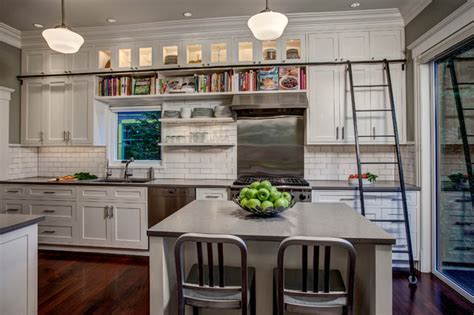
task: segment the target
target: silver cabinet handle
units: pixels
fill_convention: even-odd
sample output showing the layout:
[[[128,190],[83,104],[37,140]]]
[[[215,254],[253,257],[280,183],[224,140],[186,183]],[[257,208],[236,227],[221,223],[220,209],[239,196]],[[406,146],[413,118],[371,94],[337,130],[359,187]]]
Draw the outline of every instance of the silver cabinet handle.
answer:
[[[107,219],[109,218],[109,206],[105,206],[104,209],[104,218]]]
[[[474,223],[466,222],[457,222],[453,225],[462,226],[470,226]]]
[[[110,218],[113,218],[114,216],[114,206],[110,206]]]
[[[340,198],[339,201],[353,201],[356,199],[354,198]]]
[[[54,213],[57,211],[55,210],[51,210],[47,209],[42,212],[44,213]]]
[[[373,140],[376,140],[376,127],[373,127]]]
[[[391,201],[403,201],[403,199],[401,198],[392,198]]]
[[[71,141],[71,131],[67,131],[67,140],[68,142]]]
[[[5,192],[10,193],[18,193],[21,191],[17,190],[8,190]]]
[[[51,191],[44,191],[43,194],[54,194],[57,192]]]
[[[67,139],[67,131],[63,131],[63,138],[65,142],[69,141]]]
[[[44,131],[41,131],[40,134],[40,141],[43,142],[44,140]]]
[[[339,127],[336,127],[336,140],[339,140]]]
[[[217,199],[220,197],[218,196],[212,195],[208,195],[204,197],[207,199]]]
[[[345,136],[345,127],[342,127],[342,131],[341,129],[342,133],[341,131],[342,135],[342,140],[344,140]]]
[[[14,208],[9,208],[11,209],[6,209],[6,211],[11,211],[15,212],[20,211],[20,209]]]
[[[41,233],[44,234],[53,234],[57,231],[53,230],[45,230]]]

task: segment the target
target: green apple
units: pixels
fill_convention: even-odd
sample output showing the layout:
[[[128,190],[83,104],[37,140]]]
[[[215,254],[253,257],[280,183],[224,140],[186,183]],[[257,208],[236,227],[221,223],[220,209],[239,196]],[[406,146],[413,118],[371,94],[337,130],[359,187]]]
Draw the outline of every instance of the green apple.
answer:
[[[244,187],[246,188],[241,189],[239,196],[240,198],[244,198],[246,196],[246,192],[250,189],[248,187]]]
[[[244,199],[240,199],[240,205],[244,208],[246,208],[248,203],[248,199],[246,198],[242,198]]]
[[[272,186],[270,182],[271,181],[265,180],[261,182],[259,186],[259,188],[264,188],[270,191],[271,191]]]
[[[291,194],[287,192],[283,192],[282,194],[282,198],[286,199],[289,203],[292,199],[292,198]]]
[[[262,209],[272,208],[274,206],[272,202],[270,201],[264,201],[261,205]]]
[[[250,199],[254,199],[257,198],[258,191],[256,189],[252,189],[252,188],[246,191],[245,197],[250,200]]]
[[[280,199],[277,199],[274,203],[275,208],[284,207],[282,208],[287,208],[289,205],[289,203],[287,199],[283,198],[278,198]]]
[[[275,192],[279,190],[276,188],[276,187],[272,186],[270,190],[270,192]]]
[[[265,188],[260,188],[258,191],[258,199],[260,199],[262,201],[266,201],[270,196],[270,191]]]
[[[269,200],[273,202],[274,202],[282,196],[281,192],[280,192],[276,190],[277,191],[272,191],[270,194],[270,196]]]
[[[257,207],[261,207],[261,203],[260,200],[256,199],[249,199],[247,203],[247,207],[251,209],[255,209]]]
[[[259,185],[260,187],[260,182],[256,181],[252,183],[251,183],[250,187],[253,189],[258,189]]]

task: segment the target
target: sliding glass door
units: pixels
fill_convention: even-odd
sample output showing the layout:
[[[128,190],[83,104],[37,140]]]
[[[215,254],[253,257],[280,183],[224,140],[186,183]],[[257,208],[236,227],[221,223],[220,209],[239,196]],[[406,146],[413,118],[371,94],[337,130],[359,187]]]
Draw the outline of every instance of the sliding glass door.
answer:
[[[444,280],[457,289],[464,295],[472,300],[474,293],[474,127],[474,42],[472,40],[435,62],[435,79],[437,106],[436,114],[437,136],[437,189],[436,238],[436,273]]]

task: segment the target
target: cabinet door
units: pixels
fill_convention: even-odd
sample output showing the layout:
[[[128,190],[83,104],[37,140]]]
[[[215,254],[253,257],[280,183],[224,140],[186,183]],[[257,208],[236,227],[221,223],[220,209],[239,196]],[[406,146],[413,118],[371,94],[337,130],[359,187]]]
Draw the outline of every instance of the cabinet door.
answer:
[[[94,70],[93,61],[93,54],[94,50],[92,48],[84,47],[77,52],[77,53],[69,55],[70,56],[69,67],[68,71],[69,70],[73,72],[85,72],[92,71]]]
[[[46,86],[45,100],[43,114],[44,134],[44,144],[49,145],[66,145],[68,125],[67,109],[68,103],[68,80],[63,78],[56,78],[54,79],[47,80]]]
[[[259,49],[259,53],[258,57],[256,61],[260,63],[280,63],[282,59],[282,43],[280,39],[269,41],[259,41],[256,47]]]
[[[333,143],[340,140],[340,119],[339,115],[340,81],[340,76],[341,66],[320,66],[309,68],[309,107],[307,113],[307,144],[329,143]]]
[[[190,41],[184,41],[183,43],[184,59],[184,63],[183,63],[185,67],[199,67],[207,65],[209,59],[208,55],[209,55],[207,46],[207,42],[203,40],[192,40]]]
[[[306,61],[306,36],[300,34],[298,35],[287,35],[283,36],[281,40],[282,44],[281,43],[282,49],[282,63],[297,63]]]
[[[326,62],[335,61],[339,60],[339,42],[337,33],[320,33],[316,34],[310,34],[308,42],[309,44],[309,53],[308,60],[311,62]]]
[[[113,46],[109,46],[107,47],[97,47],[95,50],[95,60],[96,60],[95,64],[96,64],[95,68],[99,70],[111,70],[111,71],[118,66],[117,57],[117,47]]]
[[[185,62],[183,56],[184,52],[182,48],[182,43],[178,41],[172,41],[168,42],[160,42],[158,45],[158,63],[160,67],[165,67],[172,68],[181,67],[179,66]]]
[[[94,82],[92,77],[75,77],[70,79],[69,88],[67,112],[68,120],[67,133],[67,142],[73,145],[93,144],[93,104]]]
[[[118,46],[117,51],[117,55],[118,61],[117,68],[120,70],[132,70],[135,68],[135,64],[133,62],[134,49],[135,49],[134,45],[127,45],[123,46]]]
[[[353,61],[362,60],[369,60],[369,32],[343,32],[339,34],[339,61],[345,61],[349,60]]]
[[[389,31],[370,31],[370,57],[372,60],[393,59],[397,59],[402,58],[404,54],[402,49],[401,34],[401,30],[393,30]]]
[[[157,54],[155,45],[148,43],[141,44],[136,44],[134,50],[133,57],[132,55],[133,66],[139,69],[147,69],[152,68],[158,63],[156,59]]]
[[[259,58],[258,50],[259,46],[257,41],[252,37],[235,37],[233,46],[234,52],[234,64],[255,64]]]
[[[350,90],[349,73],[345,69],[341,71],[341,99],[340,114],[342,127],[341,128],[341,140],[351,144],[354,144],[354,130],[352,110],[352,100]],[[365,65],[352,65],[353,75],[353,79],[354,85],[368,85],[370,81],[369,77],[370,73],[369,67]],[[361,110],[370,109],[370,89],[356,88],[354,91],[356,109]],[[361,112],[357,114],[358,131],[359,135],[369,135],[370,117],[370,113]],[[361,137],[360,142],[370,142],[370,139],[362,138]]]
[[[145,204],[136,204],[116,203],[112,205],[112,215],[110,220],[112,236],[111,241],[114,247],[139,248],[144,249],[148,248],[148,240],[146,234],[147,225],[146,208]]]
[[[21,119],[22,128],[21,136],[23,145],[41,145],[43,140],[43,132],[42,117],[44,105],[46,87],[41,79],[37,80],[24,80],[22,87],[21,107],[21,113],[22,121]]]
[[[110,244],[110,226],[108,216],[109,204],[98,202],[92,203],[78,203],[78,207],[77,209],[79,237],[78,241],[83,244],[105,246]]]
[[[47,51],[45,54],[45,58],[47,58],[47,62],[46,63],[47,67],[46,69],[46,73],[66,73],[70,68],[70,56],[69,54],[65,54],[54,51]]]
[[[399,128],[399,134],[401,141],[403,140],[402,128],[404,121],[404,117],[402,116],[404,103],[402,96],[402,84],[403,80],[400,65],[390,65],[392,83],[397,119],[397,124]],[[373,135],[394,135],[391,112],[372,112],[370,121],[371,133]],[[370,95],[370,99],[371,109],[390,109],[390,104],[389,89],[386,87],[379,87],[377,88],[371,88]],[[371,65],[370,78],[371,85],[383,85],[388,84],[386,75],[382,65]],[[372,142],[381,143],[386,143],[390,144],[394,143],[394,138],[374,137]]]
[[[47,62],[47,55],[46,50],[22,50],[22,74],[42,74],[46,72],[48,67]]]
[[[26,202],[22,200],[4,200],[1,209],[0,208],[0,213],[9,214],[30,214]]]
[[[232,41],[229,39],[214,39],[208,41],[209,45],[209,54],[208,59],[209,65],[224,65],[232,63],[232,50],[233,52]]]

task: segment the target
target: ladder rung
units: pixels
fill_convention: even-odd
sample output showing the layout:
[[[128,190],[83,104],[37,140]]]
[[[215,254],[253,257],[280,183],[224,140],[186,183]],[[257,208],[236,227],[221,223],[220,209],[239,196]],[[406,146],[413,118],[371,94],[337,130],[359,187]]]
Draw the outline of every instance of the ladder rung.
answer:
[[[474,82],[458,82],[458,85],[474,85]]]
[[[375,109],[371,110],[356,110],[356,112],[390,112],[393,110],[389,109]]]
[[[394,164],[398,164],[398,162],[360,162],[360,164],[375,165],[379,165]]]
[[[392,250],[392,253],[403,253],[407,254],[410,252],[407,250]]]
[[[369,221],[374,222],[379,222],[384,223],[382,222],[393,223],[405,223],[405,220],[397,220],[381,219],[372,219]]]
[[[470,111],[474,110],[474,108],[463,108],[463,111]]]
[[[371,137],[375,138],[379,137],[380,138],[393,138],[396,136],[394,135],[360,135],[357,137],[362,138],[373,138]]]
[[[390,85],[354,85],[353,88],[366,88],[381,87],[387,87]]]

